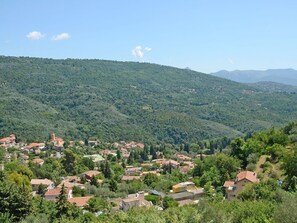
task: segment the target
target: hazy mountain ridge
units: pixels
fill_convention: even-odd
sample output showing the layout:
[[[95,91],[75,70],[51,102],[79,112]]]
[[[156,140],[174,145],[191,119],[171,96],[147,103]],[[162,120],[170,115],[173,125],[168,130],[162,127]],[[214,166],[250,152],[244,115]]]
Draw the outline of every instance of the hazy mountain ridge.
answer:
[[[73,138],[82,139],[94,136],[100,139],[110,141],[118,140],[159,141],[174,143],[181,143],[187,141],[195,141],[209,138],[228,137],[235,137],[244,133],[266,128],[272,125],[280,125],[296,118],[297,114],[296,95],[285,93],[274,93],[261,90],[256,87],[249,86],[186,69],[180,69],[148,63],[122,62],[99,60],[81,60],[75,59],[59,60],[35,58],[0,57],[0,85],[5,87],[0,87],[0,135],[4,136],[13,132],[26,139],[44,139],[53,131],[66,138]]]
[[[274,82],[282,84],[297,86],[297,70],[291,69],[270,69],[268,70],[263,71],[251,70],[242,70],[228,71],[224,70],[216,72],[217,73],[211,73],[211,75],[231,80],[242,83],[246,83],[267,82]]]

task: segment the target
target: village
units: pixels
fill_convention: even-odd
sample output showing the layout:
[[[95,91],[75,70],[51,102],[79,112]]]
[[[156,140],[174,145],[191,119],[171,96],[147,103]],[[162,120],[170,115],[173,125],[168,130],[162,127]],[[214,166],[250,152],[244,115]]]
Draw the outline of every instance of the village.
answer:
[[[154,206],[160,211],[173,205],[180,206],[197,203],[211,192],[215,196],[215,189],[212,184],[207,190],[196,182],[194,173],[199,164],[196,160],[200,161],[211,155],[199,154],[189,154],[184,151],[174,151],[168,155],[164,149],[148,147],[142,143],[122,141],[103,146],[99,140],[76,141],[66,141],[52,133],[50,139],[45,142],[34,142],[27,144],[18,142],[14,134],[0,140],[0,148],[3,152],[3,160],[0,167],[3,172],[6,164],[15,161],[21,162],[32,170],[33,174],[29,180],[33,196],[39,196],[48,201],[56,201],[61,193],[65,194],[69,202],[82,209],[88,210],[91,200],[101,199],[101,205],[93,210],[98,215],[106,211],[113,212],[121,210],[125,211],[134,207],[149,207]],[[238,170],[235,179],[230,179],[224,183],[223,188],[226,200],[233,200],[245,187],[249,183],[259,182],[256,172],[250,171],[242,171]],[[58,168],[56,176],[46,173],[38,173],[47,166],[52,168],[56,164]],[[85,164],[78,167],[79,161]],[[49,176],[44,178],[40,176]]]

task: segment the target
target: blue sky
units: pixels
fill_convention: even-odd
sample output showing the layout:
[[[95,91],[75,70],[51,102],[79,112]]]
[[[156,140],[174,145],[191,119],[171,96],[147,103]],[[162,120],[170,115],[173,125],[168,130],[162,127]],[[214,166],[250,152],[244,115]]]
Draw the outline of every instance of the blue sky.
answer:
[[[189,67],[194,70],[208,73],[224,69],[229,70],[242,69],[240,70],[253,69],[297,68],[297,0],[251,0],[247,1],[233,0],[185,0],[181,1],[175,0],[51,0],[1,0],[0,7],[0,55],[44,57],[53,58],[87,58],[106,59],[124,61],[140,61],[168,65],[182,68]]]

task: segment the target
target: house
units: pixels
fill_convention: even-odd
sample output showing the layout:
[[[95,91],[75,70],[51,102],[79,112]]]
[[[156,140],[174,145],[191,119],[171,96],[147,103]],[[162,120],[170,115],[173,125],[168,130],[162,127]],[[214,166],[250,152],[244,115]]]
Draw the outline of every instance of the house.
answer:
[[[161,165],[162,166],[170,165],[174,168],[178,168],[180,164],[180,163],[174,160],[161,159],[158,159],[154,160],[154,162]]]
[[[87,171],[82,174],[87,180],[91,180],[93,176],[97,176],[97,175],[101,174],[101,172],[94,170],[89,170],[91,171]]]
[[[54,182],[48,179],[31,179],[31,183],[30,181],[32,188],[33,191],[38,191],[38,189],[39,185],[44,185],[48,188],[46,189],[53,189],[54,187]]]
[[[14,134],[11,134],[10,136],[0,139],[0,146],[8,147],[15,146],[16,142],[16,138]]]
[[[63,149],[64,145],[64,140],[62,138],[58,137],[56,137],[54,133],[52,133],[51,138],[51,140],[50,140],[54,145],[55,149],[61,149],[59,150]]]
[[[88,143],[89,146],[93,147],[98,145],[100,143],[96,140],[89,140]]]
[[[127,181],[140,180],[141,178],[141,176],[128,176],[124,175],[121,179],[122,181],[126,181],[127,183]]]
[[[105,157],[109,157],[107,156],[109,155],[117,156],[117,153],[114,151],[110,150],[102,150],[99,152],[101,156]]]
[[[176,154],[175,157],[180,160],[186,161],[190,161],[193,159],[185,155],[181,154]]]
[[[183,182],[172,186],[173,193],[177,193],[187,191],[192,191],[197,190],[197,188],[193,182]]]
[[[235,180],[233,181],[225,181],[224,186],[226,193],[226,199],[231,200],[235,199],[239,193],[243,190],[246,184],[250,183],[254,183],[259,182],[259,178],[258,180],[257,175],[255,172],[247,171],[242,171],[238,173]]]
[[[57,187],[56,188],[50,189],[47,190],[45,194],[45,197],[43,197],[47,200],[54,201],[56,201],[61,192],[61,189],[63,188]],[[72,189],[65,188],[66,194],[67,199],[68,199],[72,198]]]
[[[83,189],[85,188],[83,183],[82,185],[80,182],[80,177],[76,176],[68,176],[64,178],[58,186],[58,187],[62,187],[63,183],[64,185],[64,187],[67,188],[71,189],[75,186],[80,188]]]
[[[31,151],[35,149],[44,149],[45,147],[45,143],[31,143],[28,145],[23,147],[24,150]]]
[[[125,174],[128,175],[140,175],[142,172],[142,168],[140,167],[127,167],[125,170]]]
[[[188,190],[181,192],[169,194],[168,196],[173,198],[173,199],[177,201],[188,200],[194,200],[198,199],[204,195],[204,189],[202,188],[197,188],[193,190]]]
[[[121,205],[120,205],[122,210],[127,210],[133,207],[147,207],[152,206],[152,202],[148,201],[147,202],[144,198],[145,195],[144,192],[138,192],[140,193],[128,195],[128,197],[123,199],[122,200]]]
[[[68,199],[69,202],[76,205],[78,207],[83,208],[87,206],[88,206],[88,201],[93,197],[89,196],[85,196],[87,197],[73,197]]]
[[[39,158],[36,158],[34,159],[30,162],[37,164],[41,166],[43,165],[45,161],[44,160]]]

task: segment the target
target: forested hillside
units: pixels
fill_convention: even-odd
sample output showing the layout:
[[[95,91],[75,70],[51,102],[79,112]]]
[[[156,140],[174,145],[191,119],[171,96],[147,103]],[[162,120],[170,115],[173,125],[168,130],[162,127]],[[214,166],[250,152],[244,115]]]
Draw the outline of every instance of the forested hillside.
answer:
[[[121,62],[98,60],[82,60],[74,59],[60,60],[20,57],[22,58],[1,56],[0,63],[0,136],[4,136],[14,133],[23,140],[44,140],[53,131],[66,138],[82,139],[90,137],[95,137],[105,141],[125,140],[150,141],[160,141],[174,143],[192,142],[208,138],[233,137],[249,132],[288,122],[297,117],[297,94],[266,92],[259,89],[186,69],[181,69],[145,63]]]

